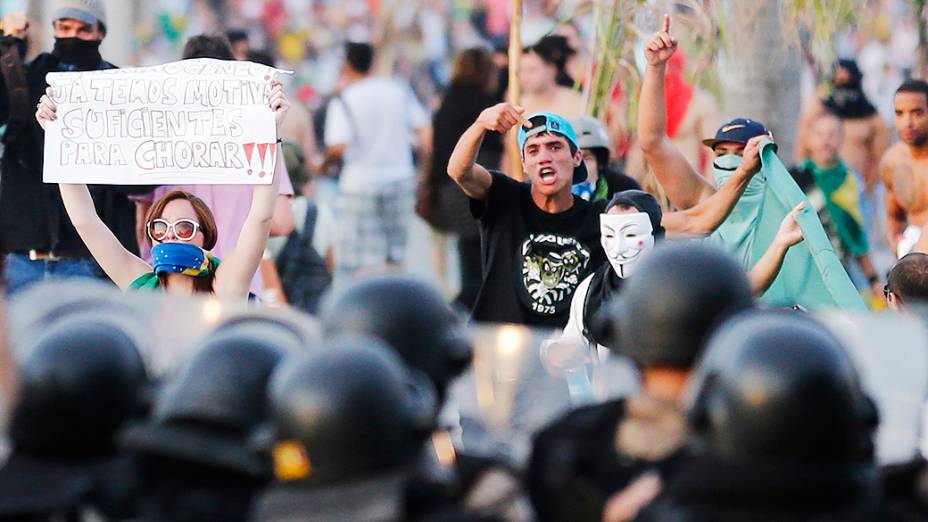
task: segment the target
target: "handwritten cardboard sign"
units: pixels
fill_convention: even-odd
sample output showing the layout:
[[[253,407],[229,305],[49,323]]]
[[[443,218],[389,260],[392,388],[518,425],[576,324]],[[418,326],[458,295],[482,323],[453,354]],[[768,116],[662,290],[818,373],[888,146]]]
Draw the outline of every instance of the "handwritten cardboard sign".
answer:
[[[70,73],[51,73],[47,76],[57,107],[57,119],[46,124],[44,182],[111,184],[270,184],[277,155],[276,124],[267,99],[273,77],[283,71],[255,63],[202,59],[194,59],[151,67]]]

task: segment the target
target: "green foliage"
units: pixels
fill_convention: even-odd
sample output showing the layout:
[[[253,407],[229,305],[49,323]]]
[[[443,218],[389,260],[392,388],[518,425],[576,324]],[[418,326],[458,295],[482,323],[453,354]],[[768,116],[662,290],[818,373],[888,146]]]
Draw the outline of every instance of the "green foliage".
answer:
[[[593,5],[593,14],[595,31],[592,49],[591,74],[587,94],[587,112],[596,117],[604,117],[612,90],[626,50],[633,49],[637,36],[631,26],[635,13],[645,4],[644,0],[596,0]]]
[[[856,22],[856,13],[866,4],[866,0],[783,0],[787,23],[782,25],[793,32],[794,37],[803,41],[805,49],[822,68],[829,68],[835,58],[834,37],[839,33]]]

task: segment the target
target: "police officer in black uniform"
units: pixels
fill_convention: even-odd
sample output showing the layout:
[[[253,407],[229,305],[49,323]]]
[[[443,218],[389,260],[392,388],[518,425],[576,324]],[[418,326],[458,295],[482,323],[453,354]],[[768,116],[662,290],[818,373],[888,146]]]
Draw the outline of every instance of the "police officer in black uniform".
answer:
[[[149,383],[147,371],[133,338],[116,323],[94,313],[70,315],[20,343],[16,349],[19,383],[18,402],[13,411],[9,436],[13,451],[0,470],[0,520],[18,521],[89,520],[117,520],[132,515],[133,474],[131,465],[117,450],[117,433],[129,420],[144,416]]]
[[[694,379],[693,399],[688,407],[688,424],[692,434],[686,457],[664,488],[663,496],[642,513],[640,520],[667,520],[692,521],[878,520],[878,486],[872,438],[878,420],[874,403],[866,396],[852,362],[837,339],[819,323],[808,316],[779,310],[745,312],[720,328],[708,344],[705,357]]]
[[[320,317],[326,335],[351,334],[369,335],[380,339],[395,351],[407,366],[421,373],[430,380],[439,399],[438,406],[443,402],[448,383],[470,365],[472,348],[460,331],[458,323],[450,308],[435,289],[423,282],[407,276],[384,276],[356,281],[336,290],[323,301]]]
[[[253,520],[263,522],[365,521],[382,522],[404,520],[405,487],[414,471],[425,440],[433,425],[434,395],[428,385],[412,379],[398,357],[379,340],[367,336],[329,339],[318,353],[292,357],[274,373],[269,392],[273,413],[269,444],[277,481],[258,501]]]
[[[271,479],[270,460],[252,449],[253,431],[268,419],[266,389],[272,372],[287,353],[306,350],[305,339],[299,331],[286,323],[260,317],[236,319],[220,327],[203,341],[198,350],[175,377],[164,385],[148,422],[132,427],[123,434],[123,446],[138,457],[142,486],[138,498],[140,518],[147,522],[221,521],[226,522],[246,520],[254,497]]]
[[[434,388],[437,398],[434,414],[437,427],[420,461],[418,471],[410,480],[407,488],[406,513],[409,518],[432,517],[457,517],[475,519],[477,512],[497,514],[501,511],[517,510],[522,497],[517,478],[509,466],[492,458],[468,454],[452,446],[448,426],[442,426],[438,419],[440,409],[444,405],[449,383],[470,365],[473,349],[451,309],[436,290],[422,281],[406,276],[382,276],[357,281],[337,290],[324,301],[320,314],[324,330],[328,335],[353,334],[369,335],[384,341],[402,360],[412,373],[425,376]],[[454,457],[443,462],[436,459],[436,454],[448,453]],[[490,480],[499,480],[502,485],[492,488],[483,487]]]

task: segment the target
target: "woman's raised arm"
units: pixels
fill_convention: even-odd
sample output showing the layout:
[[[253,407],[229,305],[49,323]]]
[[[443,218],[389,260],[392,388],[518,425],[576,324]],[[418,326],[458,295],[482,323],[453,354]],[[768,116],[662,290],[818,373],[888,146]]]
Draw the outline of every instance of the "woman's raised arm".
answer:
[[[266,246],[270,230],[281,177],[288,176],[283,155],[278,145],[274,175],[271,184],[254,186],[251,208],[247,216],[234,249],[221,263],[217,271],[214,287],[217,296],[229,296],[240,297],[248,294],[251,281],[259,266]],[[274,114],[279,129],[280,123],[289,106],[281,84],[275,81],[269,95],[269,103]]]
[[[135,279],[152,270],[149,265],[123,247],[116,237],[96,213],[96,209],[88,188],[83,184],[68,184],[60,183],[59,188],[64,206],[73,225],[93,257],[110,279],[120,288],[126,290]],[[47,121],[55,121],[57,107],[47,93],[41,99],[36,115],[39,124],[44,129]]]

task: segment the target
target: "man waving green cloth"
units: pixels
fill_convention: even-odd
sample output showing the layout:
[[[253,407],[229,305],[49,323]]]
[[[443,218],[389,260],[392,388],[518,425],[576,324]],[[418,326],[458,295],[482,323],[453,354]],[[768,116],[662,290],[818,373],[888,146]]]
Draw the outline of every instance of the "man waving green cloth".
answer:
[[[761,146],[761,171],[753,178],[744,194],[724,223],[710,236],[711,240],[734,252],[748,270],[755,265],[771,243],[784,217],[801,201],[806,201],[805,209],[797,215],[797,220],[803,232],[804,241],[788,250],[778,277],[760,299],[765,303],[785,306],[800,305],[809,309],[835,308],[853,311],[865,311],[866,307],[837,256],[811,205],[776,155],[776,144],[766,140]],[[716,181],[720,187],[736,168],[741,158],[732,154],[716,158],[715,166]]]

